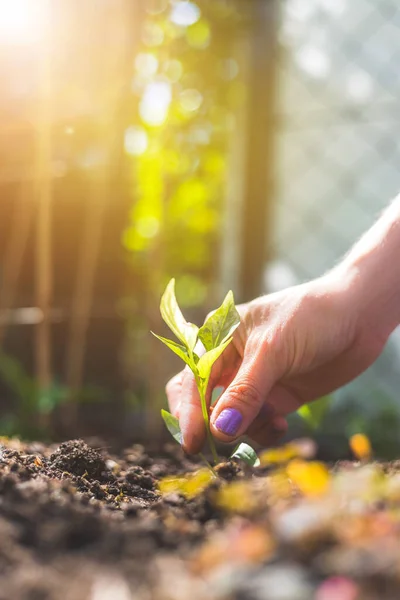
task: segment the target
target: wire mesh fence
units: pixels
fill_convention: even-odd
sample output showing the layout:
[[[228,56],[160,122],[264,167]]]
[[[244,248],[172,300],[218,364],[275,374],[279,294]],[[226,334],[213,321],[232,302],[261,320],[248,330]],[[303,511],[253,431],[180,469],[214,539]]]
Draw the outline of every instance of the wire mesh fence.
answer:
[[[287,0],[281,4],[280,53],[278,60],[279,95],[276,116],[276,192],[271,242],[274,259],[266,271],[266,284],[269,289],[280,288],[318,276],[335,264],[366,229],[400,189],[400,121],[399,117],[400,85],[400,6],[396,0]],[[370,398],[372,410],[379,410],[378,396],[385,395],[396,406],[400,379],[400,336],[395,332],[382,358],[362,377],[342,392],[342,396],[363,402]],[[386,268],[398,268],[395,261]]]

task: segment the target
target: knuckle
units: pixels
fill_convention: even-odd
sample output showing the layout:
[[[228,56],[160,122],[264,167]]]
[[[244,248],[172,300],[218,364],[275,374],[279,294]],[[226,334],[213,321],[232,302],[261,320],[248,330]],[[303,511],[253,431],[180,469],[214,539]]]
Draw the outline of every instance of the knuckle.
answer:
[[[262,395],[260,391],[257,387],[252,381],[245,380],[240,382],[234,383],[230,386],[229,391],[229,395],[232,402],[236,405],[242,406],[245,409],[254,409],[259,408],[262,401]]]
[[[283,358],[285,354],[288,341],[288,332],[286,328],[287,321],[285,325],[279,324],[270,328],[266,336],[262,342],[261,352],[262,352],[264,356],[268,356],[270,365],[270,369],[275,361],[282,362]]]
[[[273,326],[263,330],[259,328],[255,330],[249,341],[248,348],[249,353],[252,354],[259,364],[265,369],[268,361],[268,368],[271,372],[275,367],[275,363],[280,356],[285,342],[285,335],[282,328]]]
[[[254,341],[255,346],[258,354],[264,357],[267,355],[267,352],[270,352],[276,342],[277,335],[279,335],[279,332],[277,332],[273,329],[265,331],[258,331]]]

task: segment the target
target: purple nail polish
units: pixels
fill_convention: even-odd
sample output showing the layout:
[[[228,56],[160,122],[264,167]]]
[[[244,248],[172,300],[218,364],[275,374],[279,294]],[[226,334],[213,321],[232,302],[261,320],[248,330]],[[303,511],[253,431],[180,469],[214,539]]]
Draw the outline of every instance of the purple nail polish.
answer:
[[[237,410],[233,408],[227,408],[222,411],[216,420],[215,423],[216,428],[223,433],[229,436],[234,436],[239,429],[243,419],[241,413]]]

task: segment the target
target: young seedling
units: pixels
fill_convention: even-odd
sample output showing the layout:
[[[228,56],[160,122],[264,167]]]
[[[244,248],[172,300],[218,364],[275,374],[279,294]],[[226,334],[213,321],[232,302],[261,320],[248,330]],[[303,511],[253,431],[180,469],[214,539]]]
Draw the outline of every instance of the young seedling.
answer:
[[[214,442],[210,429],[209,414],[206,397],[213,365],[231,342],[233,334],[240,323],[240,317],[235,305],[232,291],[227,294],[221,306],[209,316],[204,325],[200,328],[193,324],[186,321],[178,305],[175,294],[175,280],[171,279],[162,297],[160,307],[162,318],[180,342],[178,343],[152,333],[166,345],[186,363],[193,373],[199,393],[203,418],[209,445],[215,464],[219,461]],[[240,444],[235,450],[232,457],[238,458],[255,467],[258,463],[258,458],[254,450],[248,444]],[[170,433],[178,443],[182,444],[182,435],[178,419],[167,411],[161,410],[162,417]],[[205,352],[200,356],[195,350],[199,341],[203,347]]]

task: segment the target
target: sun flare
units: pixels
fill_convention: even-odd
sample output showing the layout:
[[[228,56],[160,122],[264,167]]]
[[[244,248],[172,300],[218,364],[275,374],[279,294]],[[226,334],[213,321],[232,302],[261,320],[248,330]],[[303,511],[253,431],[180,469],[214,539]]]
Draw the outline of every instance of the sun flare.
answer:
[[[0,0],[0,44],[4,43],[15,45],[35,43],[41,39],[45,28],[48,2],[47,0]]]

